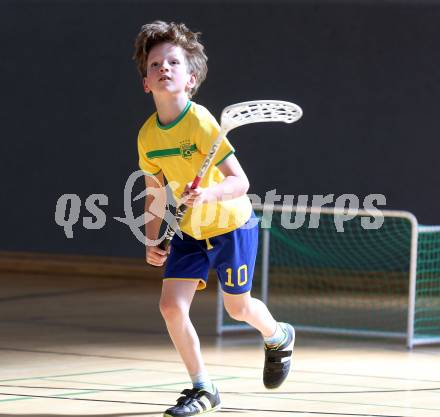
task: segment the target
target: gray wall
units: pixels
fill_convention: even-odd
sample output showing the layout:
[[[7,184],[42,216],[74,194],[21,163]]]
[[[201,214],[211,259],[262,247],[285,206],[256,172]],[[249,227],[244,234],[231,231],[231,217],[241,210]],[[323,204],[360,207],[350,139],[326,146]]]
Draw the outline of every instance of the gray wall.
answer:
[[[223,107],[234,102],[265,98],[292,100],[303,107],[305,116],[297,125],[262,125],[246,127],[231,133],[230,138],[251,181],[251,192],[262,194],[273,188],[284,194],[358,194],[381,193],[386,195],[389,208],[411,210],[422,223],[440,224],[438,160],[440,81],[440,4],[432,2],[305,1],[301,2],[205,2],[91,1],[0,1],[0,56],[1,164],[0,250],[15,250],[129,256],[142,256],[143,249],[126,226],[113,220],[112,216],[123,216],[123,188],[128,177],[137,167],[136,137],[138,129],[153,109],[151,100],[144,95],[131,56],[134,37],[143,23],[157,19],[183,21],[195,30],[202,31],[209,58],[208,78],[195,100],[209,108],[218,117]],[[108,194],[107,223],[101,230],[85,230],[80,223],[74,228],[74,239],[68,239],[54,221],[55,203],[63,193],[77,193],[83,201],[92,193]],[[139,214],[142,206],[139,202],[134,209]],[[134,193],[142,191],[139,181]],[[81,216],[89,216],[83,206]]]

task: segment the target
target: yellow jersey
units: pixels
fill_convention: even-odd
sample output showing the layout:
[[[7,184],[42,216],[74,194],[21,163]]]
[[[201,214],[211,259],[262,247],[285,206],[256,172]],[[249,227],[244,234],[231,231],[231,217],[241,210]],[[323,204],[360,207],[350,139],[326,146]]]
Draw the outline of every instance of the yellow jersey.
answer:
[[[187,183],[191,182],[197,174],[203,161],[221,130],[215,119],[207,109],[193,102],[189,101],[185,108],[175,121],[167,125],[161,125],[156,112],[150,116],[139,131],[138,140],[139,165],[146,175],[156,175],[162,172],[166,179],[176,201],[179,201]],[[234,199],[207,203],[193,208],[189,208],[182,221],[180,227],[182,231],[196,239],[204,239],[230,232],[244,225],[251,215],[252,207],[248,197],[244,195]],[[211,164],[201,182],[200,187],[206,188],[223,181],[225,177],[218,167],[227,157],[234,153],[234,149],[225,136]]]

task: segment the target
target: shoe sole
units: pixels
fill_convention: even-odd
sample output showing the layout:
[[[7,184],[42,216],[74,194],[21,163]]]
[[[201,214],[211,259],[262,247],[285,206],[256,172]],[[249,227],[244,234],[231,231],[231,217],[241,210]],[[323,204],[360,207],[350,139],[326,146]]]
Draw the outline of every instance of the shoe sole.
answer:
[[[194,417],[199,415],[206,414],[208,413],[217,411],[221,409],[221,404],[220,404],[216,406],[209,410],[208,410],[195,414]],[[165,413],[164,412],[163,417],[176,417],[169,414]],[[193,417],[192,415],[191,417]]]

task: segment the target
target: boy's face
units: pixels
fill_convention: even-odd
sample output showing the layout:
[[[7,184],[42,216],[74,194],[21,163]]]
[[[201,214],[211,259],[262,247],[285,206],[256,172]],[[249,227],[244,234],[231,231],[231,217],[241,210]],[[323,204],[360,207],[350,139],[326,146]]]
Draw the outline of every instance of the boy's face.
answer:
[[[147,93],[151,92],[155,95],[174,95],[188,92],[195,84],[195,75],[189,74],[183,49],[179,46],[164,42],[156,45],[150,50],[147,61],[147,75],[143,80],[144,91]]]

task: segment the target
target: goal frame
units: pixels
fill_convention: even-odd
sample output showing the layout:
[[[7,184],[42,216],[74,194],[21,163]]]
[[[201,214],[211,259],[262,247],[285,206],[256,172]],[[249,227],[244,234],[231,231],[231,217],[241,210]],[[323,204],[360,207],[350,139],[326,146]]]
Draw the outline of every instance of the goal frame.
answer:
[[[440,226],[420,226],[415,216],[408,211],[386,210],[380,210],[381,216],[386,217],[402,218],[408,220],[411,226],[409,277],[407,328],[406,332],[389,332],[353,329],[332,329],[316,326],[294,326],[300,331],[328,334],[353,335],[357,336],[394,338],[406,340],[406,345],[410,349],[417,345],[426,344],[440,343],[440,337],[422,338],[418,339],[414,337],[414,329],[416,294],[418,233],[440,232]],[[253,204],[254,210],[262,213],[263,217],[265,212],[285,212],[326,214],[331,215],[351,215],[372,217],[373,213],[364,209],[357,210],[334,207],[309,207],[268,204]],[[269,293],[270,235],[269,228],[262,228],[262,251],[261,274],[261,299],[266,305],[269,299]],[[249,325],[240,323],[234,324],[223,324],[225,312],[223,307],[222,292],[219,284],[217,295],[217,334],[228,332],[254,330]]]

